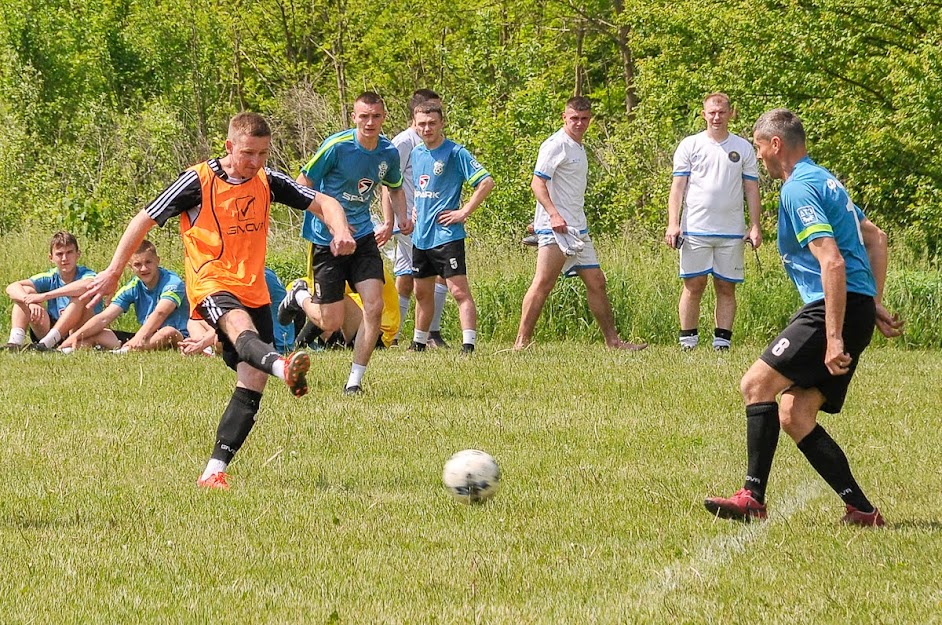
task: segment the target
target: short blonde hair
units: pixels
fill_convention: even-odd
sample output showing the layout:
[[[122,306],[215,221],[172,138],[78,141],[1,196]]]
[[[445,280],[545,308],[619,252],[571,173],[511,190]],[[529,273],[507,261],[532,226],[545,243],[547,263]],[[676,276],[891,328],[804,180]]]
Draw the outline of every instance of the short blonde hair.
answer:
[[[231,140],[239,136],[262,137],[270,137],[272,133],[270,127],[264,117],[257,113],[244,111],[234,116],[230,121],[228,131],[228,138]]]

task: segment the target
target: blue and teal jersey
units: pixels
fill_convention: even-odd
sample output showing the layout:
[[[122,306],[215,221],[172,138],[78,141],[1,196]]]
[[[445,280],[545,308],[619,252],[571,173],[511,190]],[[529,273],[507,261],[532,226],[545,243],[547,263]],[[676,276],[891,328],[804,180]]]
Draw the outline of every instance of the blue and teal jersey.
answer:
[[[279,353],[286,354],[293,349],[295,341],[295,328],[293,323],[285,324],[279,324],[277,316],[277,308],[288,292],[273,270],[266,267],[265,272],[265,276],[268,289],[272,302],[271,309],[274,339],[274,346]]]
[[[847,292],[875,296],[876,287],[859,224],[865,219],[864,213],[853,203],[844,187],[829,171],[815,163],[806,156],[800,160],[781,188],[779,210],[778,246],[786,271],[798,289],[805,304],[824,299],[820,265],[808,247],[808,242],[821,237],[830,237],[834,239],[845,261]]]
[[[376,149],[368,150],[357,141],[355,129],[350,129],[335,134],[325,140],[311,159],[302,169],[302,173],[310,180],[315,190],[335,198],[343,207],[356,240],[373,233],[373,223],[370,216],[370,206],[382,184],[395,189],[402,186],[399,152],[386,137],[381,136]],[[332,239],[326,224],[309,213],[305,213],[301,236],[317,245],[329,245]]]
[[[117,305],[126,313],[133,304],[138,323],[143,325],[148,317],[153,313],[160,301],[168,300],[176,307],[160,327],[173,327],[182,333],[184,337],[188,337],[187,322],[189,315],[189,307],[183,280],[175,273],[162,267],[158,267],[159,278],[153,289],[149,289],[139,277],[135,277],[115,293],[111,303]]]
[[[67,283],[62,280],[58,268],[54,268],[29,278],[37,293],[46,293],[65,286]],[[72,300],[68,297],[58,297],[46,302],[47,311],[53,324],[58,320],[64,310]],[[96,277],[96,272],[84,266],[77,266],[75,280],[79,280]],[[95,307],[96,314],[102,311],[103,306],[100,301]]]
[[[415,228],[412,234],[413,245],[420,249],[427,250],[447,243],[465,238],[466,234],[464,224],[460,223],[444,226],[436,222],[442,211],[460,209],[462,187],[465,182],[474,187],[491,175],[474,158],[465,147],[445,138],[441,145],[430,151],[424,144],[416,145],[411,154],[412,171],[414,186],[414,200],[416,216]]]

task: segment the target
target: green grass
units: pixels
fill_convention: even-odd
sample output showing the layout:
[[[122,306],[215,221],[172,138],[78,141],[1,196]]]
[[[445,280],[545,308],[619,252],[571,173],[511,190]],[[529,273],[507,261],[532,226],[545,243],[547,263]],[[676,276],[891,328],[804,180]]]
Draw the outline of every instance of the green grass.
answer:
[[[744,468],[744,418],[737,381],[760,350],[742,345],[725,355],[657,346],[637,354],[614,353],[586,343],[557,342],[513,355],[506,344],[484,344],[473,359],[462,359],[454,351],[411,354],[396,349],[377,353],[366,377],[367,396],[344,399],[339,391],[349,369],[349,352],[317,353],[310,396],[297,400],[274,382],[265,394],[258,424],[231,468],[233,488],[229,493],[203,492],[195,486],[235,379],[218,359],[161,354],[0,355],[0,620],[4,623],[848,623],[942,623],[942,594],[937,571],[942,544],[938,413],[942,356],[934,352],[876,349],[866,352],[843,413],[822,421],[848,453],[859,482],[884,511],[890,526],[880,531],[837,526],[843,507],[783,434],[771,481],[769,522],[749,525],[714,520],[701,508],[704,495],[729,493],[740,486]],[[488,505],[465,507],[452,500],[439,481],[443,463],[454,451],[471,446],[495,455],[504,472],[503,489]]]

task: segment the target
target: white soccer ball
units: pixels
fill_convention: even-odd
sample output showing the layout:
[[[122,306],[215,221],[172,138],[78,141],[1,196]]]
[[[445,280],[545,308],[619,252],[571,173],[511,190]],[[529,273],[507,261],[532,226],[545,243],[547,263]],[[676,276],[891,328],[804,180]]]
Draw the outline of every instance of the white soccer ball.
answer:
[[[442,480],[454,498],[465,504],[483,502],[494,496],[499,489],[501,476],[500,469],[495,459],[490,455],[482,451],[471,449],[467,449],[456,453],[445,463]]]

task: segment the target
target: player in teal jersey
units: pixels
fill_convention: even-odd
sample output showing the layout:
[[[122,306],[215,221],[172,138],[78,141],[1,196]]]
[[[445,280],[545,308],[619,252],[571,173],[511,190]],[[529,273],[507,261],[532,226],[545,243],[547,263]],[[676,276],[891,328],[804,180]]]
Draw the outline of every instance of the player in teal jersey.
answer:
[[[414,109],[414,124],[424,143],[413,148],[411,156],[414,189],[415,225],[413,232],[413,273],[417,306],[416,321],[412,351],[425,350],[434,309],[435,278],[443,277],[458,306],[463,338],[462,352],[468,353],[474,350],[476,342],[476,310],[467,279],[464,240],[466,235],[464,224],[471,213],[480,205],[495,186],[493,179],[465,148],[446,138],[443,133],[444,122],[441,105],[427,102]],[[462,207],[461,193],[464,182],[475,190]]]
[[[60,349],[65,352],[84,347],[100,347],[113,350],[119,348],[124,351],[148,351],[173,348],[188,335],[187,326],[189,307],[183,281],[176,273],[160,266],[160,260],[153,242],[144,240],[130,259],[128,266],[135,276],[126,285],[117,291],[109,306],[86,322],[63,342]],[[133,334],[112,330],[108,326],[121,315],[129,311],[133,304],[140,329]]]
[[[812,466],[839,495],[847,507],[842,523],[864,526],[883,526],[882,513],[870,503],[853,477],[845,453],[817,421],[817,412],[837,413],[841,410],[850,380],[876,326],[887,338],[901,334],[902,322],[881,304],[887,264],[886,235],[863,215],[834,176],[808,158],[802,124],[793,112],[777,108],[762,115],[754,126],[753,137],[757,155],[773,178],[784,180],[780,197],[778,244],[783,261],[805,304],[742,378],[741,389],[746,406],[747,469],[744,487],[729,498],[708,498],[704,506],[716,516],[741,520],[766,517],[766,487],[781,428],[791,437]],[[775,401],[781,393],[781,406]]]
[[[302,169],[298,182],[337,199],[343,206],[350,231],[356,243],[355,251],[349,256],[337,257],[330,253],[331,234],[319,219],[305,217],[301,235],[310,242],[308,275],[313,278],[314,294],[310,293],[304,281],[295,281],[279,308],[279,318],[287,320],[300,309],[324,332],[331,333],[341,329],[344,319],[344,290],[347,283],[360,295],[363,306],[363,322],[356,336],[353,362],[344,393],[353,395],[361,393],[361,381],[380,334],[383,305],[384,269],[378,246],[388,242],[393,230],[393,216],[397,218],[404,235],[412,231],[411,219],[406,215],[398,150],[381,133],[386,111],[382,97],[367,91],[356,98],[352,117],[355,128],[338,133],[325,140],[313,157]],[[375,233],[369,208],[382,185],[390,190],[389,211],[384,211],[384,224]]]
[[[88,284],[97,274],[90,269],[77,264],[81,253],[77,240],[70,232],[60,231],[53,235],[49,248],[49,260],[57,266],[53,269],[7,285],[6,292],[13,302],[11,330],[9,340],[4,348],[15,351],[26,348],[42,352],[51,350],[74,329],[80,326],[94,314],[101,311],[100,303],[94,310],[89,310],[76,298],[84,293]],[[27,331],[36,342],[26,345]]]

